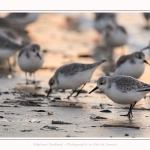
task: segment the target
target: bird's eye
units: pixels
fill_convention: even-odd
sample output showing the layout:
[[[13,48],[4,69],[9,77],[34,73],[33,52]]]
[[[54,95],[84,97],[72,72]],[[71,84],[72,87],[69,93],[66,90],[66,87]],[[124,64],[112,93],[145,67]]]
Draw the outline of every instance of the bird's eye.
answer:
[[[32,49],[33,52],[35,52],[35,49]]]
[[[101,85],[103,85],[102,81],[100,84]]]
[[[141,59],[143,58],[139,55],[137,55],[135,56],[139,59]]]

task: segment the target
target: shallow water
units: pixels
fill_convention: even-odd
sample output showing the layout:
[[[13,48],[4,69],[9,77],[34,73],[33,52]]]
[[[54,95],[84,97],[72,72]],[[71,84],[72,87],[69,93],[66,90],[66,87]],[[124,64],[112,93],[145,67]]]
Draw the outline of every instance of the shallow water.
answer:
[[[70,94],[70,90],[63,92],[53,92],[52,96],[48,99],[44,97],[48,94],[45,91],[49,89],[48,82],[58,67],[67,63],[74,62],[91,63],[98,59],[105,57],[105,54],[98,49],[95,49],[95,42],[102,37],[92,28],[92,14],[86,14],[82,13],[73,15],[75,18],[80,15],[80,21],[82,22],[82,26],[75,26],[72,30],[72,25],[68,30],[68,25],[63,14],[51,13],[53,14],[41,14],[37,21],[27,26],[27,29],[34,43],[41,45],[42,50],[46,50],[45,55],[45,61],[42,69],[38,70],[36,73],[36,79],[40,83],[35,85],[25,85],[25,75],[19,68],[17,64],[12,73],[8,73],[7,69],[1,70],[0,81],[1,88],[0,89],[0,127],[1,125],[0,137],[96,137],[100,138],[109,137],[122,137],[126,138],[131,137],[135,138],[138,137],[149,137],[150,135],[149,131],[150,127],[150,117],[149,113],[150,109],[150,103],[148,95],[146,99],[143,99],[137,103],[133,112],[133,119],[129,120],[127,117],[119,116],[128,112],[127,106],[116,104],[109,99],[103,94],[96,92],[89,95],[88,92],[96,86],[96,80],[101,76],[106,74],[103,71],[107,63],[105,63],[99,67],[95,71],[91,80],[84,88],[85,92],[80,94],[77,98],[71,97],[69,101],[65,98]],[[147,45],[149,40],[150,31],[142,29],[145,23],[141,13],[121,13],[117,15],[117,17],[119,23],[125,26],[129,35],[128,45],[125,46],[124,53],[127,54],[131,52],[139,50]],[[150,71],[149,67],[147,64],[145,71],[140,80],[147,83],[150,83],[149,79]],[[115,51],[115,61],[119,58],[122,53],[122,49],[118,47]],[[96,116],[105,117],[105,119],[90,119],[91,114],[95,114]],[[52,124],[52,121],[62,121],[66,123],[72,123],[70,124]],[[149,52],[145,50],[146,58],[150,63],[149,56]],[[79,57],[79,55],[84,55],[82,54],[93,55],[93,57]],[[60,97],[62,100],[51,101],[55,97]],[[112,112],[109,113],[99,112],[106,109]],[[108,70],[110,74],[113,74],[112,70]],[[106,125],[114,126],[116,127],[106,127]],[[85,27],[85,22],[90,24]]]

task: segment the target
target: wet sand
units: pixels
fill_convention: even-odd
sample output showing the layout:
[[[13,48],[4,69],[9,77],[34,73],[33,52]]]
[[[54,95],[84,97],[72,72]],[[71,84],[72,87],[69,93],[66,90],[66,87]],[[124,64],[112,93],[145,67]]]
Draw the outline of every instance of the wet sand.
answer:
[[[106,63],[97,68],[90,82],[86,84],[83,92],[76,98],[72,96],[69,101],[65,98],[70,94],[71,90],[53,92],[49,98],[46,98],[48,88],[49,90],[48,82],[58,67],[67,63],[75,62],[90,63],[94,62],[94,57],[78,57],[84,54],[89,55],[93,55],[96,41],[101,38],[94,29],[89,27],[87,28],[79,27],[75,26],[75,29],[67,23],[63,15],[52,13],[54,14],[41,14],[37,21],[27,26],[30,36],[34,43],[38,43],[45,52],[45,61],[42,69],[38,70],[36,73],[36,80],[39,81],[36,85],[31,84],[26,86],[25,81],[25,75],[19,68],[17,64],[12,73],[8,73],[7,69],[1,70],[0,81],[1,88],[0,89],[0,137],[78,137],[95,137],[102,138],[106,137],[111,138],[115,137],[134,138],[150,137],[149,129],[150,131],[150,117],[149,113],[150,109],[149,93],[146,98],[137,103],[133,112],[133,119],[129,120],[127,117],[119,116],[127,113],[129,106],[116,104],[109,99],[103,94],[98,92],[98,91],[89,95],[88,92],[96,86],[96,81],[100,76],[105,75],[103,68],[108,64]],[[140,49],[147,45],[149,40],[149,31],[143,29],[144,24],[144,20],[141,14],[137,13],[130,13],[124,14],[122,13],[117,15],[118,22],[126,27],[129,34],[129,40],[124,52],[126,54]],[[139,80],[150,84],[149,78],[150,72],[149,66],[146,64],[145,72]],[[118,47],[115,51],[115,62],[122,53],[122,49]],[[147,60],[150,62],[148,52],[145,52]],[[92,14],[87,14],[88,19],[92,19]],[[100,54],[97,59],[102,57]]]

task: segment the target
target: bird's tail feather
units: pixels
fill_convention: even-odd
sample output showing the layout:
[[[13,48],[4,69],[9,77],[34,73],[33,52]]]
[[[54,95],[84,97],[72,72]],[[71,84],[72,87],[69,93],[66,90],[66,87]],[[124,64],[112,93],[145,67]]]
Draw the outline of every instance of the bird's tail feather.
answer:
[[[150,91],[150,88],[145,88],[147,89],[140,89],[136,92],[148,91]]]
[[[102,60],[95,63],[96,67],[97,66],[101,64],[107,60]]]

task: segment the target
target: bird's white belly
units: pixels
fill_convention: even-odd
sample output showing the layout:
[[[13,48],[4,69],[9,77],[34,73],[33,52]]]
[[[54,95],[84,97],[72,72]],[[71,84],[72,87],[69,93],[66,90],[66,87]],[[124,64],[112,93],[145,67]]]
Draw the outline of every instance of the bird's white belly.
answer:
[[[44,61],[43,57],[42,59],[37,58],[39,57],[32,58],[28,58],[23,55],[22,56],[18,58],[18,63],[21,69],[26,72],[32,73],[36,71],[41,68]]]
[[[144,97],[146,93],[149,93],[147,92],[134,92],[136,91],[122,92],[120,91],[114,87],[113,88],[111,87],[112,88],[104,92],[108,98],[109,98],[114,102],[120,104],[131,104],[135,102],[135,101],[139,101],[140,100]]]
[[[118,31],[119,32],[115,32],[111,33],[109,37],[107,39],[107,36],[105,40],[108,45],[116,47],[122,46],[126,44],[127,42],[127,35]]]
[[[3,60],[7,59],[15,53],[17,52],[15,50],[5,49],[0,49],[0,59],[5,59]]]
[[[121,65],[117,68],[116,69],[115,71],[116,75],[124,75],[131,76],[135,78],[138,78],[143,74],[145,66],[142,62],[142,64],[138,63],[132,64],[128,62],[125,62],[125,63]]]
[[[83,72],[81,72],[73,76],[66,76],[62,75],[62,74],[58,76],[58,79],[59,83],[57,88],[60,89],[75,89],[88,82],[88,80],[89,82],[93,73],[93,70],[95,70],[95,67],[94,69],[85,71]]]

